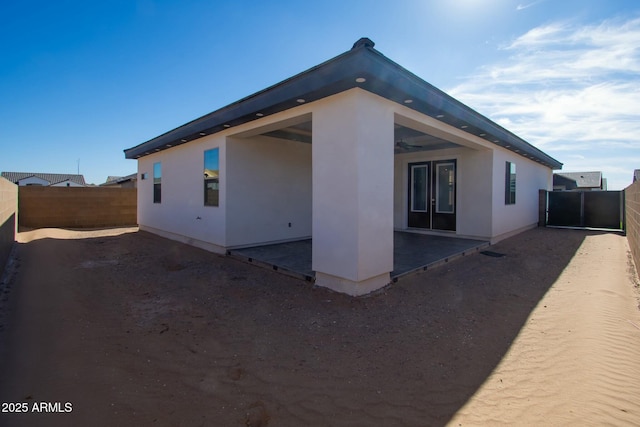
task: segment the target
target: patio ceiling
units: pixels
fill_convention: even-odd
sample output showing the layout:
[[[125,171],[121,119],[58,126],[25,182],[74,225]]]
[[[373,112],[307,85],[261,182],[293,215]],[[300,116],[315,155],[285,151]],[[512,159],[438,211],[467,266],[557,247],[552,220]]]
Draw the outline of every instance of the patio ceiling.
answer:
[[[263,134],[264,136],[268,136],[276,138],[283,139],[300,142],[308,143],[312,142],[312,121],[306,121],[308,122],[301,123],[273,131],[268,132]]]
[[[394,153],[399,154],[411,152],[428,151],[459,147],[459,145],[454,143],[399,124],[395,124],[394,131]],[[264,133],[261,135],[282,139],[306,143],[312,143],[312,121],[305,122]]]
[[[433,136],[411,128],[396,124],[394,131],[394,153],[399,154],[411,152],[439,150],[450,148],[455,148],[460,147],[458,144]]]

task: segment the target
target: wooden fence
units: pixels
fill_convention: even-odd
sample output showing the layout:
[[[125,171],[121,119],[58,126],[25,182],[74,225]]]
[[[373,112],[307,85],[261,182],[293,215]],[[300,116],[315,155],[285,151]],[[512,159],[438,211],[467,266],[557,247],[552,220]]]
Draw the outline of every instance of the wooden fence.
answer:
[[[19,226],[31,228],[58,227],[63,228],[92,228],[137,225],[137,189],[133,188],[75,187],[47,187],[25,186],[19,188]]]

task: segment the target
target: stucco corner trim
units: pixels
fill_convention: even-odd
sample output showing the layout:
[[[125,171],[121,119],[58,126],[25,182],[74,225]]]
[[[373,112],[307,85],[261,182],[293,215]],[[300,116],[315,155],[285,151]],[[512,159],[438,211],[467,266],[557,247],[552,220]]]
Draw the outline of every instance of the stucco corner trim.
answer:
[[[315,272],[315,285],[318,286],[327,288],[337,292],[347,294],[351,296],[362,296],[380,289],[390,284],[390,273],[386,273],[363,280],[359,281],[354,281],[347,279],[320,272]]]

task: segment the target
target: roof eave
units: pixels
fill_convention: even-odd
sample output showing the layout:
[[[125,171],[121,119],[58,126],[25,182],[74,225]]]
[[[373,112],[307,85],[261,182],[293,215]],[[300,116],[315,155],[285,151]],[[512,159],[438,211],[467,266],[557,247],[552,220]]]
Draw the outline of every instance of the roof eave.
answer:
[[[300,105],[299,99],[305,103],[310,102],[356,87],[355,77],[358,73],[354,71],[362,68],[358,61],[363,57],[352,50],[326,62],[263,90],[206,115],[132,148],[124,150],[126,158],[132,159],[178,145],[246,123],[277,112],[286,110]]]
[[[310,102],[356,87],[364,89],[439,120],[538,162],[552,169],[562,169],[561,163],[514,134],[387,58],[370,45],[361,45],[319,65],[168,132],[125,151],[125,158],[134,159],[195,140],[265,116],[299,106],[301,101]],[[364,82],[355,82],[358,77],[365,78]],[[404,102],[411,98],[410,105]]]

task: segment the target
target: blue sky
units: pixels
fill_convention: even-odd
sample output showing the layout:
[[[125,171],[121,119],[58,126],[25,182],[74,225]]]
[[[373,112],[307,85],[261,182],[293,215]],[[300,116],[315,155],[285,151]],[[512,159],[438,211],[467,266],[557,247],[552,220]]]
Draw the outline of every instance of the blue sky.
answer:
[[[27,1],[1,3],[0,10],[0,171],[74,173],[79,169],[89,183],[103,183],[108,175],[126,175],[136,171],[136,161],[125,159],[122,151],[318,64],[347,50],[363,35],[372,39],[378,50],[391,59],[500,124],[564,163],[564,171],[602,170],[612,190],[630,185],[633,169],[640,167],[640,3],[632,0],[383,0],[266,1],[191,1],[187,0]]]

